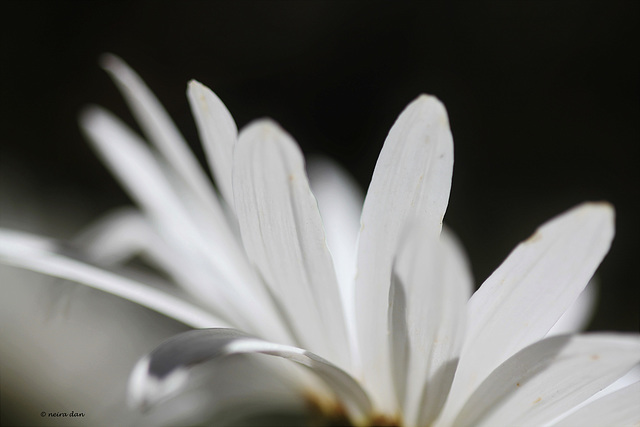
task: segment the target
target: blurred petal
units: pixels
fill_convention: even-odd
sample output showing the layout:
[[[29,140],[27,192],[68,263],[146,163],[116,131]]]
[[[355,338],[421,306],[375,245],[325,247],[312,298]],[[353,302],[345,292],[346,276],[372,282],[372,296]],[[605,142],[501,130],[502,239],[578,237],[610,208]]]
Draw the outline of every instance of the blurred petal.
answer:
[[[398,240],[407,218],[414,217],[435,233],[439,232],[448,201],[453,167],[453,143],[445,108],[435,97],[423,95],[412,102],[401,114],[391,129],[380,154],[364,204],[358,244],[357,275],[355,285],[355,299],[359,344],[363,365],[364,382],[373,395],[377,406],[386,413],[395,413],[393,389],[389,367],[389,347],[387,333],[387,317],[389,289],[394,252],[398,245]]]
[[[466,305],[472,289],[472,280],[469,266],[461,247],[449,231],[444,230],[440,239],[431,232],[421,229],[416,223],[406,228],[394,265],[389,305],[391,357],[398,400],[403,410],[403,422],[409,425],[430,425],[444,405],[455,372],[464,334]]]
[[[243,241],[249,257],[259,270],[281,305],[301,345],[329,359],[343,368],[349,364],[349,349],[345,330],[346,326],[333,264],[325,240],[324,232],[316,201],[309,188],[301,152],[292,138],[273,122],[264,120],[252,123],[241,132],[235,151],[233,175],[235,205]]]
[[[221,208],[209,181],[198,162],[169,116],[160,103],[138,75],[120,58],[111,54],[105,54],[101,59],[101,65],[111,76],[127,102],[144,132],[149,139],[158,149],[165,159],[195,191],[198,196],[204,201],[216,217],[222,219],[223,215]]]
[[[468,329],[451,395],[445,410],[448,417],[454,416],[466,399],[494,368],[520,349],[544,337],[565,311],[571,306],[592,276],[608,250],[614,233],[613,207],[605,203],[585,203],[545,223],[529,239],[518,245],[503,263],[485,282],[469,301]]]
[[[189,210],[174,190],[175,183],[149,148],[130,130],[110,113],[98,108],[85,111],[81,118],[81,124],[88,137],[122,183],[132,196],[158,225],[163,237],[175,252],[180,253],[181,267],[188,272],[179,276],[184,279],[188,273],[190,280],[179,280],[180,284],[235,325],[242,328],[252,325],[251,330],[273,339],[285,340],[287,335],[283,330],[266,291],[247,265],[246,260],[234,237],[223,227],[210,226],[206,227],[194,223],[193,218],[202,213],[196,208]],[[179,188],[180,194],[187,196],[191,191],[187,188]],[[264,335],[270,331],[273,335]]]
[[[635,383],[599,399],[582,408],[553,425],[559,427],[598,427],[605,426],[634,427],[640,425],[640,382]]]
[[[143,405],[153,404],[167,397],[182,388],[188,379],[188,369],[199,364],[237,354],[260,353],[284,358],[305,366],[326,383],[342,404],[349,415],[355,420],[362,420],[371,414],[371,405],[365,392],[349,375],[332,364],[310,352],[294,347],[276,344],[257,339],[237,330],[229,329],[210,329],[189,331],[175,336],[162,344],[151,353],[139,361],[131,375],[129,389],[131,402],[136,405]]]
[[[640,360],[640,338],[632,335],[612,334],[594,334],[581,336],[555,336],[536,343],[519,352],[500,366],[480,385],[467,402],[456,419],[455,424],[462,426],[494,426],[499,425],[540,426],[572,408],[621,376]]]
[[[354,297],[354,283],[356,268],[356,246],[364,195],[355,180],[339,165],[328,158],[317,156],[308,160],[307,167],[311,189],[317,200],[326,235],[327,244],[331,253],[345,310],[352,350],[356,348]]]
[[[59,247],[52,241],[25,233],[0,229],[0,261],[7,264],[20,267],[80,283],[121,297],[139,304],[193,327],[225,327],[227,323],[207,312],[179,298],[124,277],[120,276],[71,258],[59,253]]]
[[[74,239],[74,243],[81,247],[84,254],[94,262],[104,265],[113,265],[125,262],[148,247],[153,248],[158,247],[154,244],[150,244],[150,227],[143,215],[135,209],[126,207],[111,211],[95,222]]]
[[[237,138],[237,127],[230,113],[220,99],[208,88],[199,82],[192,80],[189,84],[187,92],[192,112],[195,118],[201,140],[212,172],[219,190],[228,204],[233,208],[232,175],[231,169],[233,158],[233,151]]]
[[[598,293],[598,281],[595,276],[589,282],[578,298],[564,314],[560,318],[547,334],[547,336],[582,332],[588,325],[595,310]]]

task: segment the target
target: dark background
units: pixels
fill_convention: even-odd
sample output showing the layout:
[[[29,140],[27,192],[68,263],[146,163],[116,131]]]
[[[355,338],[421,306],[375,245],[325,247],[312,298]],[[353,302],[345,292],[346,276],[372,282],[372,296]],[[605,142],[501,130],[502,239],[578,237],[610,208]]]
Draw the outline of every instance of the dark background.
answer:
[[[94,216],[109,208],[130,202],[83,140],[77,126],[77,114],[85,104],[98,103],[134,123],[116,89],[96,63],[101,52],[116,52],[138,71],[161,100],[202,160],[202,153],[185,95],[187,81],[194,77],[211,87],[227,105],[240,127],[260,116],[270,116],[282,124],[299,142],[305,152],[329,154],[353,172],[365,189],[386,134],[400,111],[421,92],[436,94],[447,106],[455,142],[455,168],[452,193],[446,221],[458,233],[469,252],[477,283],[481,283],[516,245],[547,219],[585,200],[609,200],[617,209],[617,234],[611,251],[600,268],[601,303],[591,329],[637,330],[639,313],[638,145],[640,124],[638,38],[639,2],[494,2],[488,3],[312,2],[53,2],[5,1],[0,5],[2,45],[0,166],[27,174],[31,187],[42,194],[60,194],[61,204],[73,193]]]

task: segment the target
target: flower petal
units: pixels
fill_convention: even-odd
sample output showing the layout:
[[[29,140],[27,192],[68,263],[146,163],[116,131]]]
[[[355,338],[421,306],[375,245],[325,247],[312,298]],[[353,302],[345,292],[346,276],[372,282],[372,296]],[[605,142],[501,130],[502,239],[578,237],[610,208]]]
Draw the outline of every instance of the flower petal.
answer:
[[[331,253],[345,310],[352,350],[356,348],[354,297],[354,283],[356,268],[356,246],[364,195],[355,180],[339,165],[328,158],[317,156],[308,160],[307,167],[311,189],[317,200],[326,235],[327,244]]]
[[[589,282],[578,298],[564,314],[560,318],[547,334],[547,336],[582,332],[585,330],[590,321],[595,309],[598,291],[598,281],[595,276]]]
[[[448,201],[451,183],[453,160],[453,144],[445,107],[434,97],[423,95],[414,101],[403,111],[390,131],[378,160],[364,204],[358,243],[357,277],[355,286],[356,310],[360,351],[364,367],[364,380],[379,407],[386,412],[393,412],[394,397],[388,358],[387,317],[389,289],[394,252],[398,245],[398,240],[407,218],[414,217],[435,233],[439,232]]]
[[[640,425],[640,386],[640,382],[637,382],[601,398],[584,407],[553,425],[556,427],[573,427],[577,426],[586,427],[617,426],[624,427],[628,426],[631,427]]]
[[[450,231],[445,229],[439,238],[416,224],[410,224],[405,230],[405,235],[394,263],[390,294],[389,328],[390,332],[391,357],[398,400],[403,410],[403,421],[408,425],[430,425],[444,405],[455,371],[464,335],[466,304],[470,295],[473,283],[468,263],[460,245]]]
[[[543,337],[577,298],[593,274],[608,250],[614,233],[612,207],[605,203],[586,203],[574,208],[541,226],[530,238],[518,246],[470,299],[467,333],[455,379],[445,411],[449,416],[454,415],[467,398],[495,367],[519,350]]]
[[[271,339],[289,343],[288,335],[266,290],[249,265],[241,247],[227,228],[213,225],[206,226],[196,220],[202,215],[201,210],[186,206],[177,194],[190,194],[189,187],[174,189],[177,184],[171,181],[165,170],[149,148],[130,130],[116,118],[102,109],[96,107],[85,111],[81,118],[81,125],[90,140],[124,186],[157,225],[161,234],[173,251],[177,252],[185,274],[179,273],[181,279],[198,275],[195,280],[179,280],[181,285],[238,327],[247,328]]]
[[[199,82],[193,80],[189,82],[187,93],[192,112],[195,118],[201,140],[206,154],[210,169],[213,173],[219,190],[228,204],[233,208],[232,175],[231,167],[233,159],[233,151],[237,138],[237,127],[230,113],[220,99],[208,88]]]
[[[519,352],[496,369],[478,388],[463,407],[455,421],[455,425],[466,426],[491,426],[502,425],[539,426],[554,419],[586,399],[621,376],[640,360],[640,335],[594,334],[581,336],[555,336],[536,343]]]
[[[195,365],[236,354],[246,354],[259,353],[284,358],[305,366],[326,383],[353,420],[362,420],[371,414],[371,405],[366,394],[354,379],[336,366],[314,354],[299,348],[272,343],[254,338],[242,332],[231,329],[209,329],[190,331],[176,335],[156,348],[152,353],[140,360],[134,369],[130,378],[129,389],[130,400],[133,404],[142,406],[155,403],[178,391],[188,380],[188,369]]]
[[[135,209],[127,207],[117,209],[106,214],[82,232],[74,239],[74,243],[83,248],[83,253],[96,263],[103,265],[115,265],[125,262],[143,250],[157,248],[157,243],[153,237],[157,237],[152,234],[148,222],[140,212]]]
[[[242,237],[248,256],[257,267],[281,305],[302,346],[322,355],[343,368],[348,366],[349,353],[343,309],[332,261],[325,242],[324,232],[316,201],[309,188],[302,155],[294,140],[274,123],[266,119],[252,123],[242,130],[235,150],[233,176],[235,203]]]
[[[101,65],[111,76],[127,102],[144,132],[152,143],[156,146],[165,159],[194,190],[197,195],[206,203],[215,217],[222,219],[223,213],[210,182],[203,171],[200,165],[169,116],[160,103],[138,75],[120,58],[111,54],[105,54],[101,59]]]
[[[0,229],[0,261],[7,264],[31,270],[83,284],[121,297],[151,309],[193,327],[225,327],[227,323],[207,312],[177,297],[135,281],[101,269],[71,258],[60,253],[60,247],[53,241],[37,236],[15,231]]]

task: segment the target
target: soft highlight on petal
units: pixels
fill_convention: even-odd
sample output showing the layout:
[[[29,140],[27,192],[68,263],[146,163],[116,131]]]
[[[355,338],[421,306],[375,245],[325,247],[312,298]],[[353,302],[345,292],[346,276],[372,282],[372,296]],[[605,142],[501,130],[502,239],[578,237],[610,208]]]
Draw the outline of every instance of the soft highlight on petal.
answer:
[[[462,352],[459,366],[445,411],[448,417],[454,415],[474,389],[501,363],[520,349],[544,337],[551,328],[578,297],[608,251],[614,234],[614,214],[612,206],[605,203],[584,203],[549,221],[539,228],[529,239],[518,245],[503,263],[484,283],[469,301],[467,336]]]
[[[620,377],[640,360],[640,337],[620,334],[591,334],[582,336],[558,336],[545,339],[523,349],[496,369],[475,391],[460,412],[454,424],[461,426],[495,426],[499,425],[540,426],[551,421],[580,403]]]
[[[637,382],[599,399],[580,409],[557,423],[553,424],[554,427],[573,427],[577,426],[584,427],[619,426],[620,427],[637,427],[640,423],[640,382]]]
[[[472,281],[469,265],[460,246],[450,231],[444,230],[440,237],[427,230],[421,229],[420,224],[410,222],[405,230],[394,264],[389,301],[391,360],[394,371],[394,380],[399,403],[402,409],[404,422],[408,425],[430,425],[444,405],[455,371],[464,335],[466,303],[471,293]]]
[[[230,113],[220,99],[208,88],[199,82],[192,79],[189,83],[187,93],[192,112],[198,128],[200,139],[204,148],[207,159],[219,190],[228,204],[233,207],[232,174],[231,169],[233,159],[233,151],[237,138],[237,127]]]
[[[387,334],[387,317],[389,286],[394,253],[407,218],[415,218],[435,234],[440,231],[450,192],[453,162],[453,143],[446,111],[442,103],[432,96],[421,95],[402,112],[389,132],[379,158],[365,199],[358,242],[357,276],[355,284],[355,296],[359,344],[363,365],[363,378],[378,407],[388,413],[395,413],[395,408],[389,358],[389,346]]]
[[[297,145],[289,135],[273,122],[262,120],[251,124],[241,132],[235,151],[233,177],[235,204],[242,237],[247,253],[278,300],[301,345],[331,360],[339,366],[348,369],[350,361],[345,319],[332,260],[325,242],[324,232],[316,201],[309,188],[302,155]]]

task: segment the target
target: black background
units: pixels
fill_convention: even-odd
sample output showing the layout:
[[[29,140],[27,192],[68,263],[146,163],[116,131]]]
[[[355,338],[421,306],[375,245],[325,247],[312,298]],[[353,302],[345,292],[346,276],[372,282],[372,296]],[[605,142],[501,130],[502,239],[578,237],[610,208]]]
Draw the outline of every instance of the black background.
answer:
[[[452,193],[446,221],[458,233],[469,252],[477,283],[481,283],[516,245],[547,219],[585,200],[609,200],[617,209],[617,234],[611,251],[600,268],[601,303],[591,329],[638,330],[639,296],[638,160],[639,120],[638,2],[501,2],[479,3],[321,2],[52,2],[4,1],[0,7],[2,18],[2,116],[1,166],[27,171],[37,190],[47,194],[71,191],[96,215],[110,207],[130,202],[83,140],[77,127],[77,114],[87,103],[101,104],[133,124],[122,98],[96,62],[103,51],[117,53],[138,71],[161,100],[202,160],[202,153],[185,95],[187,81],[194,77],[212,88],[228,106],[240,127],[257,117],[270,116],[282,124],[298,141],[305,152],[331,155],[353,172],[365,189],[386,134],[400,111],[421,92],[436,94],[447,106],[455,142],[455,163]]]

